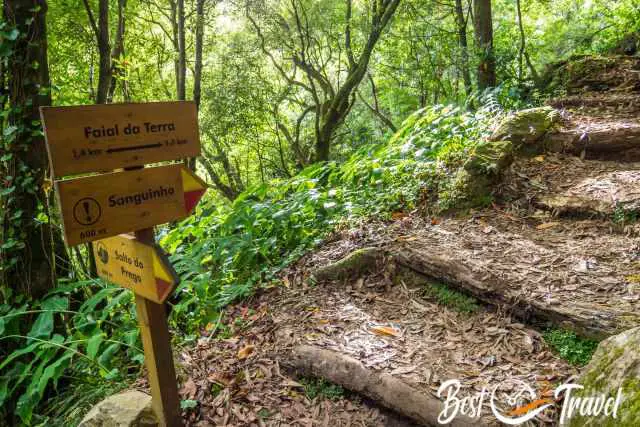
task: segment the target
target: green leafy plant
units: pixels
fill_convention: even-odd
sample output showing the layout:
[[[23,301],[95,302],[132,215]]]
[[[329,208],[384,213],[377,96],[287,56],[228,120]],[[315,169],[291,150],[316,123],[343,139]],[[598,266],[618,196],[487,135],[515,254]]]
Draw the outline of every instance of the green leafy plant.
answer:
[[[638,221],[638,212],[634,210],[627,210],[620,206],[617,206],[614,211],[611,220],[616,224],[624,225]]]
[[[0,403],[3,418],[13,419],[12,412],[24,424],[34,423],[34,409],[53,392],[73,378],[76,388],[85,383],[97,388],[114,380],[122,381],[126,379],[128,369],[123,369],[133,363],[138,372],[143,361],[143,356],[139,341],[139,334],[134,315],[131,292],[92,281],[64,284],[38,302],[25,301],[16,305],[0,304],[0,339],[3,357],[0,363]],[[78,407],[77,400],[73,406]]]
[[[561,357],[570,363],[577,366],[584,366],[589,362],[598,345],[598,341],[578,337],[574,332],[565,330],[553,329],[544,333],[543,336],[548,345],[554,349]]]
[[[466,295],[440,283],[430,283],[425,285],[423,295],[428,298],[432,298],[442,305],[453,309],[459,312],[468,314],[476,312],[481,308],[475,298]]]
[[[345,394],[345,390],[340,386],[329,382],[323,379],[312,377],[304,377],[300,381],[304,388],[305,394],[310,400],[312,400],[318,397],[333,400],[338,400],[343,398]]]

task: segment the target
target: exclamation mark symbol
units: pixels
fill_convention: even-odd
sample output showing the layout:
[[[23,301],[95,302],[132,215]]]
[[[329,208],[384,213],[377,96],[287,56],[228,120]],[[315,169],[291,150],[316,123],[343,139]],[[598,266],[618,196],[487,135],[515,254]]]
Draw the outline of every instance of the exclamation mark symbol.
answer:
[[[82,203],[86,214],[86,219],[87,223],[91,223],[92,220],[89,209],[89,202],[86,201]]]

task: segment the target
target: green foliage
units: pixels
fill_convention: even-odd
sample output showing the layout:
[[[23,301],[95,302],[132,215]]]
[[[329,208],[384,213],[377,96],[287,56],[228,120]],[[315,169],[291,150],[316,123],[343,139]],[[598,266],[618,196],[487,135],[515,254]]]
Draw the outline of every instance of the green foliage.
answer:
[[[453,309],[459,312],[469,314],[477,312],[480,308],[479,304],[475,298],[468,296],[449,287],[441,283],[429,283],[424,286],[423,294],[425,297],[435,299],[439,304]]]
[[[17,270],[23,259],[26,239],[30,231],[49,220],[44,212],[47,201],[38,199],[40,194],[37,179],[38,171],[31,168],[24,159],[25,153],[32,149],[34,140],[42,135],[41,127],[39,121],[32,121],[30,114],[31,105],[14,105],[10,102],[4,74],[8,71],[3,71],[2,88],[0,95],[0,104],[3,110],[0,119],[0,285],[4,285],[10,272]],[[16,64],[22,65],[20,70],[24,75],[21,82],[23,90],[27,93],[33,89],[34,83],[27,77],[38,68],[37,62],[30,62],[24,57],[25,53],[17,47],[28,43],[26,31],[29,25],[18,25],[2,20],[0,24],[0,61],[2,69],[17,72]],[[25,209],[25,199],[30,201],[26,205],[35,204],[42,215],[31,219]],[[46,93],[49,88],[39,88]]]
[[[616,224],[624,225],[632,223],[638,221],[639,213],[637,210],[632,210],[626,209],[621,206],[617,206],[613,213],[612,217],[612,221]]]
[[[561,357],[570,363],[577,366],[584,366],[589,362],[598,345],[598,341],[578,337],[574,332],[565,330],[553,329],[544,333],[543,336],[548,345],[554,349]]]
[[[499,86],[488,93],[466,92],[462,83],[461,53],[451,2],[403,0],[391,30],[382,38],[358,92],[351,109],[334,140],[333,162],[313,165],[296,174],[312,155],[315,132],[314,110],[301,116],[314,103],[300,88],[308,83],[304,69],[286,61],[285,74],[298,81],[294,84],[275,69],[260,47],[255,30],[245,21],[246,8],[212,1],[205,13],[204,65],[200,121],[207,173],[237,190],[248,187],[233,203],[211,196],[192,217],[164,233],[162,240],[183,280],[172,303],[171,323],[182,340],[193,339],[226,303],[251,294],[259,286],[274,286],[278,271],[317,245],[332,229],[369,218],[386,219],[393,211],[419,209],[431,212],[490,204],[487,184],[508,160],[512,146],[486,143],[490,121],[501,116],[501,108],[512,109],[540,103],[543,99],[527,66],[522,79],[518,78],[518,31],[513,0],[494,0],[493,9]],[[142,357],[130,292],[85,281],[64,284],[39,302],[15,295],[4,282],[0,292],[0,418],[12,423],[46,423],[53,419],[71,426],[88,406],[126,382],[127,375],[140,370]],[[639,8],[637,0],[563,0],[522,2],[526,49],[541,76],[545,65],[575,55],[609,51],[626,33],[640,30]],[[10,108],[3,90],[0,139],[0,277],[20,262],[27,228],[50,222],[46,200],[35,195],[48,192],[33,179],[37,172],[18,159],[42,133],[38,122],[25,119],[28,105]],[[126,23],[126,55],[116,63],[119,70],[114,100],[140,102],[175,98],[174,49],[168,3],[128,2],[124,16]],[[55,104],[85,104],[93,101],[98,61],[95,36],[80,0],[52,0],[48,2],[48,46]],[[314,43],[306,52],[322,64],[321,72],[332,85],[342,84],[348,60],[344,52],[345,2],[305,0],[310,38],[291,38],[296,30],[288,2],[266,2],[256,11],[276,60],[291,56],[296,43]],[[585,362],[591,345],[560,331],[551,331],[546,339],[578,364]],[[4,71],[24,34],[4,20],[0,24],[0,59]],[[438,284],[428,289],[428,296],[467,313],[478,309],[475,302]],[[364,4],[354,3],[351,31],[354,51],[359,52],[366,40]],[[479,53],[474,49],[472,20],[466,15],[472,86]],[[192,54],[194,13],[186,14],[187,57]],[[364,101],[397,124],[405,120],[394,135]],[[27,215],[18,202],[22,196],[35,200],[36,211]],[[242,324],[221,324],[218,336],[232,335]],[[638,218],[618,209],[613,221],[626,222]],[[578,76],[585,71],[579,60],[570,72]],[[112,35],[117,24],[114,6],[110,9]],[[36,70],[39,64],[25,60],[25,69]],[[462,111],[463,107],[482,107],[476,112]],[[449,101],[461,107],[434,105]]]
[[[100,396],[113,389],[113,381],[125,381],[131,362],[138,372],[143,360],[131,294],[125,290],[92,282],[76,282],[62,285],[40,301],[31,301],[19,296],[13,297],[13,304],[0,304],[0,335],[2,360],[0,364],[0,416],[5,419],[28,424],[44,422],[47,416],[34,414],[34,409],[73,377],[75,387],[86,387],[94,390],[89,395]],[[86,397],[70,399],[63,405],[68,396],[59,396],[59,405],[49,409],[59,417],[68,418],[71,412],[79,416],[78,410],[92,404],[93,400]],[[70,413],[64,413],[61,408],[66,408]]]
[[[183,410],[192,410],[198,407],[198,400],[184,399],[180,401],[180,408]]]
[[[331,400],[338,400],[344,397],[346,391],[340,386],[332,383],[320,378],[310,377],[306,377],[299,380],[304,387],[305,395],[311,400],[318,398],[316,397],[325,398]]]
[[[252,293],[256,286],[272,284],[278,271],[320,243],[325,236],[339,225],[370,217],[388,218],[391,212],[412,209],[422,202],[423,194],[438,190],[438,183],[453,177],[473,148],[488,132],[487,123],[497,113],[486,109],[472,114],[453,107],[435,106],[414,113],[388,143],[363,147],[342,164],[332,162],[310,166],[293,178],[257,186],[243,193],[230,205],[211,199],[201,204],[199,212],[167,233],[160,241],[172,255],[174,265],[181,275],[182,282],[177,291],[178,303],[173,306],[172,323],[191,332],[216,318],[218,310],[227,303]],[[439,209],[437,201],[432,210]]]

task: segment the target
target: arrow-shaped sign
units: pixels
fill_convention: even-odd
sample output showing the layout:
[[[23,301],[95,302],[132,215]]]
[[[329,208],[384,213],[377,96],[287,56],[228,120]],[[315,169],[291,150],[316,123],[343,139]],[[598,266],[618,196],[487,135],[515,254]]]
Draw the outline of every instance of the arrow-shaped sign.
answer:
[[[170,263],[160,248],[156,245],[147,245],[140,242],[130,235],[121,235],[97,241],[93,246],[98,275],[104,279],[125,288],[130,289],[135,293],[145,298],[158,303],[163,303],[174,289],[179,280]]]
[[[69,246],[92,241],[181,219],[190,215],[207,188],[206,184],[192,172],[179,163],[173,165],[120,172],[56,182],[57,193],[60,200],[66,241]]]

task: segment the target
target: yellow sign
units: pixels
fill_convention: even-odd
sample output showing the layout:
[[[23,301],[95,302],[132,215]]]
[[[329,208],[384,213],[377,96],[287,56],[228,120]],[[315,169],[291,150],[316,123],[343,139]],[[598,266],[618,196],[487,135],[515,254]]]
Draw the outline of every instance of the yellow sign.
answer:
[[[71,246],[104,238],[169,222],[187,217],[191,213],[206,190],[206,184],[181,164],[170,165],[60,181],[55,184],[61,207],[66,243]]]
[[[163,303],[178,283],[178,277],[163,253],[159,247],[146,245],[138,241],[131,235],[121,235],[97,241],[93,246],[98,275],[104,279],[115,284],[128,289],[141,296],[157,303]]]
[[[90,172],[101,172],[146,164],[199,156],[200,146],[197,119],[197,109],[192,101],[169,102],[114,104],[61,107],[41,107],[41,115],[54,178]]]

